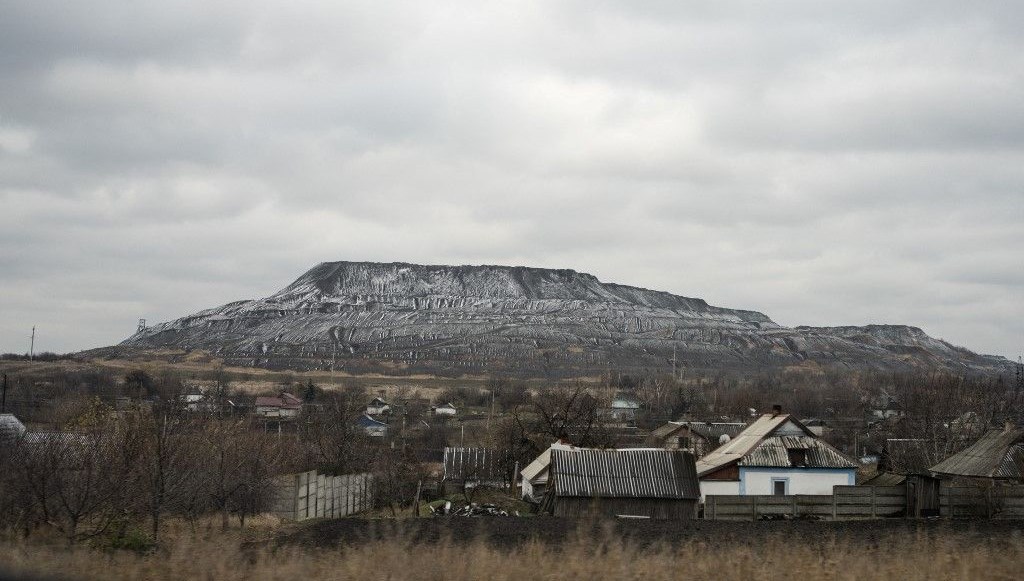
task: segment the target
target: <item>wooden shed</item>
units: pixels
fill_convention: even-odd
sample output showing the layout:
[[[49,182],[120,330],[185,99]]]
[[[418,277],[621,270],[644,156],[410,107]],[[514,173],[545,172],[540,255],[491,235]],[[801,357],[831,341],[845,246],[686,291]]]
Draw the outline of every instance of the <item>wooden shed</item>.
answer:
[[[556,516],[575,517],[591,514],[685,520],[694,518],[700,494],[694,459],[692,453],[675,450],[641,449],[597,450],[591,449],[561,450],[553,447],[551,454],[549,484],[541,510]]]

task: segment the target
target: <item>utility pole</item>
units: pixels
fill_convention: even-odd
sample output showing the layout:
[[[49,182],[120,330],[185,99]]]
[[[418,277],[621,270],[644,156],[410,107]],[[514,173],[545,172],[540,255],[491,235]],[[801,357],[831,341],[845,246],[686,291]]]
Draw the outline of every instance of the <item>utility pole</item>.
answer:
[[[32,329],[30,347],[30,361],[34,361],[34,340],[36,327],[33,325]]]
[[[2,383],[2,400],[0,400],[0,413],[6,413],[6,398],[8,383],[8,378],[7,374],[3,374]]]
[[[673,380],[676,380],[677,360],[677,346],[673,343],[673,347],[672,368],[672,374]]]

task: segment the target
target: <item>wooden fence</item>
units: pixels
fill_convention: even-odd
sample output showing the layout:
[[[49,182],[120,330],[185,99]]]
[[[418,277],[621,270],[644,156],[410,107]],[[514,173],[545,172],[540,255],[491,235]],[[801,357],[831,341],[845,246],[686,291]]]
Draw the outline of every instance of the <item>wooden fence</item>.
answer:
[[[338,476],[321,475],[313,471],[279,477],[275,483],[275,494],[272,513],[281,518],[299,521],[311,518],[339,518],[360,512],[371,508],[373,499],[372,491],[373,479],[372,474],[358,474]]]
[[[944,482],[940,488],[939,497],[941,515],[953,518],[1024,518],[1024,486],[958,486],[948,485]]]
[[[811,518],[825,520],[837,520],[899,516],[905,513],[906,505],[906,489],[902,486],[833,486],[833,495],[790,495],[786,496],[758,495],[743,496],[733,495],[708,495],[705,500],[704,520],[737,520],[750,521],[765,518]]]

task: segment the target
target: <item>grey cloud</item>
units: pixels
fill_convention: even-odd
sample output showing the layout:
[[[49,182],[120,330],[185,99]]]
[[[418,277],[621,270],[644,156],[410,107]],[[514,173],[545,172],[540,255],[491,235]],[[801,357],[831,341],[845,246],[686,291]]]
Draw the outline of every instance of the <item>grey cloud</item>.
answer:
[[[21,351],[32,323],[44,330],[42,348],[69,350],[111,343],[131,333],[136,318],[164,320],[216,304],[273,293],[317,261],[342,259],[537,265],[590,271],[604,280],[666,290],[727,306],[762,310],[783,324],[911,323],[968,348],[1013,356],[1024,338],[1020,264],[1024,213],[1024,86],[1019,3],[911,2],[531,2],[491,5],[478,3],[298,2],[0,2],[0,328],[0,351]]]

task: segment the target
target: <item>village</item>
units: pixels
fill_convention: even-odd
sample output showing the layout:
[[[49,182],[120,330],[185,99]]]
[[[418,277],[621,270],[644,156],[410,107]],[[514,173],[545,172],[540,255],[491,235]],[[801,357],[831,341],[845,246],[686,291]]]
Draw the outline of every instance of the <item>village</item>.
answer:
[[[322,387],[312,381],[290,378],[273,391],[253,393],[232,388],[232,381],[188,373],[152,375],[142,370],[84,375],[33,372],[6,375],[0,425],[5,469],[0,493],[0,517],[5,525],[29,535],[55,532],[72,544],[101,539],[117,544],[134,535],[145,547],[158,544],[167,519],[193,522],[214,514],[224,530],[266,515],[297,524],[311,519],[378,518],[538,517],[732,521],[832,521],[890,519],[1024,519],[1024,430],[1019,426],[1022,380],[900,375],[861,377],[855,390],[843,379],[796,375],[749,381],[670,377],[618,378],[610,384],[520,384],[499,378],[477,383],[453,381],[426,389],[381,382],[376,388],[349,383]],[[808,397],[807,385],[831,381]]]

